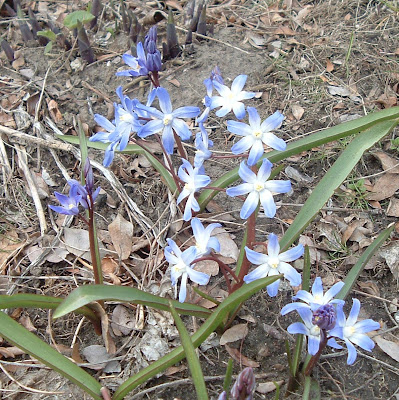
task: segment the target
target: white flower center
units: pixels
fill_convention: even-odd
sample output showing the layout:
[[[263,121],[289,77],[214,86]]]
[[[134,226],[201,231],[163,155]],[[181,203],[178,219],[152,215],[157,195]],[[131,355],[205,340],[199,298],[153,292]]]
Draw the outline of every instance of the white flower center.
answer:
[[[353,335],[355,333],[356,329],[355,330],[354,326],[350,326],[348,327],[344,327],[343,332],[343,333],[345,337],[349,337]]]
[[[263,132],[260,129],[258,130],[253,131],[253,136],[257,139],[261,139],[262,137]]]
[[[76,206],[75,205],[71,203],[71,204],[68,205],[68,209],[72,209]]]
[[[264,183],[260,182],[256,182],[254,185],[254,190],[258,192],[261,192],[264,188],[265,187]]]
[[[322,304],[323,300],[323,296],[321,295],[318,295],[314,296],[314,302],[317,303]]]
[[[310,334],[313,336],[319,336],[320,334],[320,330],[319,326],[315,325],[310,329]]]
[[[170,125],[173,119],[173,116],[170,114],[166,114],[165,116],[164,114],[163,122],[165,126],[169,125],[169,123]]]
[[[185,189],[191,193],[195,192],[195,187],[193,183],[191,182],[189,182],[184,185],[184,189]]]
[[[187,266],[184,264],[182,263],[181,263],[174,265],[172,268],[174,272],[175,273],[180,275],[184,273],[186,270]]]
[[[270,267],[274,269],[277,269],[279,265],[280,261],[279,261],[278,257],[272,257],[274,258],[270,258],[268,262]]]
[[[133,121],[133,116],[129,113],[125,112],[127,113],[124,113],[119,117],[120,121],[130,123],[134,122]]]

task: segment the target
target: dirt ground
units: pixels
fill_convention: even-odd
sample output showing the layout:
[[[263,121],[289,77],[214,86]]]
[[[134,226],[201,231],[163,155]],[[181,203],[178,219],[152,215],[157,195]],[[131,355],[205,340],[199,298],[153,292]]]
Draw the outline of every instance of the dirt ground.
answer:
[[[286,117],[279,136],[288,141],[397,104],[399,89],[399,5],[397,1],[327,1],[209,0],[207,6],[208,40],[194,36],[193,43],[182,47],[182,55],[165,63],[160,84],[169,90],[174,108],[187,105],[201,106],[205,91],[203,81],[217,64],[228,87],[237,74],[249,75],[245,89],[258,92],[250,105],[257,108],[263,119],[279,109]],[[97,61],[87,65],[75,46],[69,51],[57,43],[47,55],[37,40],[23,40],[17,21],[4,6],[13,2],[2,0],[0,34],[13,48],[15,61],[9,62],[4,51],[0,52],[0,150],[1,154],[0,219],[0,294],[35,293],[65,298],[74,288],[93,280],[89,262],[61,244],[65,240],[64,219],[49,211],[48,204],[55,204],[54,190],[65,193],[67,176],[79,179],[77,154],[55,136],[59,133],[76,135],[78,118],[89,137],[98,129],[93,118],[94,112],[112,119],[116,88],[122,84],[125,94],[144,102],[150,86],[147,80],[116,77],[115,72],[125,68],[121,57],[130,47],[127,33],[123,31],[120,2],[105,2],[99,24],[87,33]],[[101,168],[103,152],[91,149],[89,155],[101,165],[95,168],[95,179],[103,190],[98,199],[97,217],[100,238],[108,256],[103,264],[107,282],[138,287],[155,294],[173,296],[161,246],[149,246],[144,237],[151,225],[165,237],[176,237],[183,224],[171,224],[182,215],[170,215],[167,192],[158,175],[143,157],[117,154],[107,176]],[[311,247],[312,277],[321,276],[326,287],[343,278],[372,240],[399,216],[397,128],[365,156],[299,240]],[[106,305],[116,351],[111,360],[103,355],[103,339],[95,335],[89,322],[73,315],[53,321],[50,312],[39,310],[9,310],[14,318],[64,354],[81,363],[111,391],[136,372],[180,344],[170,315],[114,302]],[[390,347],[376,345],[372,354],[361,351],[354,366],[346,366],[346,354],[332,351],[324,355],[314,374],[321,386],[321,399],[399,399],[399,359],[398,314],[399,239],[398,229],[365,269],[352,295],[363,303],[361,316],[381,322],[383,337]],[[222,347],[216,334],[198,350],[211,397],[216,399],[221,391],[226,365],[232,353],[240,355],[234,364],[234,374],[253,362],[258,383],[288,381],[285,342],[294,340],[285,332],[295,315],[282,317],[278,311],[291,300],[292,288],[283,285],[277,298],[270,299],[264,291],[246,302],[235,322],[249,325],[246,338]],[[287,159],[279,179],[292,179],[294,193],[277,197],[281,204],[275,219],[260,218],[257,227],[258,239],[264,241],[270,232],[283,233],[326,170],[332,165],[348,141],[344,139]],[[77,399],[90,398],[75,386],[23,353],[10,356],[5,340],[0,346],[0,397],[6,399]],[[126,399],[196,399],[185,360],[130,394]],[[181,46],[185,41],[187,1],[125,1],[125,7],[135,12],[138,19],[173,8]],[[88,2],[21,1],[24,16],[30,6],[44,27],[50,17],[61,29],[64,16],[73,11],[87,8]],[[244,227],[239,215],[240,202],[219,193],[208,209],[210,218],[227,211],[222,226],[239,247]],[[120,263],[109,226],[119,216],[132,223],[133,251]],[[225,121],[212,115],[208,123],[215,150],[225,155],[236,139],[226,130]],[[208,172],[214,178],[238,163],[236,159],[217,159]],[[217,296],[224,296],[220,278],[215,276],[210,280]],[[158,22],[159,43],[165,40],[166,20]],[[187,328],[193,332],[201,322],[185,317]],[[254,399],[272,399],[276,394],[256,391]],[[37,189],[42,211],[32,197],[32,185]],[[84,229],[78,221],[69,221],[68,229]],[[73,35],[64,27],[62,32],[73,42]],[[59,147],[48,143],[56,139]]]

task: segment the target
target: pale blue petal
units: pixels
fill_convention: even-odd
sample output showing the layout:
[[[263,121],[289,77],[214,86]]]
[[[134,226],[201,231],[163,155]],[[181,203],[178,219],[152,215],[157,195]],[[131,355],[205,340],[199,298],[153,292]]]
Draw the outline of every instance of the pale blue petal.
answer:
[[[265,188],[270,191],[272,192],[279,193],[288,193],[291,189],[291,182],[288,180],[271,180],[266,182]]]
[[[179,205],[181,201],[190,195],[191,192],[186,189],[183,189],[179,195],[176,202],[178,206],[178,203]]]
[[[258,172],[258,178],[261,182],[265,182],[269,177],[271,173],[272,166],[273,164],[267,159],[265,159],[263,160]]]
[[[137,134],[140,138],[144,138],[148,136],[159,132],[163,129],[164,125],[162,121],[160,120],[153,120],[149,121],[139,130]]]
[[[204,227],[200,220],[197,218],[193,218],[191,221],[191,225],[194,237],[195,237],[198,242],[199,237],[200,239],[204,233]]]
[[[137,71],[131,70],[123,70],[125,71],[120,71],[115,73],[116,76],[127,76],[129,77],[134,76],[138,76],[141,74]]]
[[[209,177],[205,175],[195,175],[194,180],[195,188],[197,189],[202,188],[208,185],[211,181],[210,177]]]
[[[241,136],[252,136],[252,128],[246,124],[242,122],[240,122],[233,120],[228,120],[227,123],[227,127],[228,131],[234,134]]]
[[[226,194],[231,197],[234,197],[247,194],[253,190],[253,185],[248,183],[244,183],[234,187],[226,189]]]
[[[107,131],[109,132],[113,132],[116,128],[108,119],[103,116],[98,114],[94,114],[94,118],[95,122]]]
[[[361,334],[356,334],[355,332],[355,334],[351,336],[348,340],[365,350],[370,351],[374,348],[375,344],[373,340],[369,337],[367,335]]]
[[[314,301],[314,299],[313,295],[308,292],[304,290],[299,290],[295,296],[292,298],[296,300],[301,300],[309,304]],[[313,289],[312,292],[314,295]]]
[[[165,88],[159,87],[157,90],[157,96],[159,100],[159,104],[161,109],[164,114],[171,114],[173,110],[172,111],[172,106],[169,94],[167,90]]]
[[[195,260],[197,251],[195,247],[196,246],[190,246],[189,248],[184,251],[181,255],[181,258],[186,265],[189,265]]]
[[[179,297],[179,302],[182,303],[185,301],[186,297],[186,293],[187,287],[186,289],[187,281],[187,274],[185,273],[183,273],[180,286]]]
[[[343,311],[343,303],[339,304],[338,304],[336,309],[337,317],[336,326],[343,327],[346,325],[346,319],[345,315]]]
[[[260,201],[264,209],[264,212],[267,218],[272,218],[275,216],[276,212],[276,206],[274,202],[272,194],[267,190],[262,190],[260,193]]]
[[[220,244],[219,240],[215,237],[211,237],[208,242],[208,247],[213,249],[216,252],[220,252]]]
[[[214,96],[210,98],[210,103],[209,105],[210,109],[215,109],[213,108],[221,107],[225,104],[225,100],[223,97],[219,96]]]
[[[237,97],[237,100],[245,100],[250,99],[254,97],[255,97],[256,93],[255,92],[251,92],[243,91],[239,93]]]
[[[257,129],[260,127],[261,121],[260,117],[256,108],[252,107],[247,107],[247,110],[249,118],[249,123],[252,128]]]
[[[180,249],[177,245],[173,239],[167,238],[168,247],[166,247],[167,250],[169,246],[170,248],[170,249],[176,256],[180,256],[182,253]]]
[[[219,117],[223,117],[231,111],[231,108],[228,106],[223,106],[222,108],[218,110],[215,114]]]
[[[357,321],[360,309],[360,301],[357,299],[351,299],[353,300],[353,304],[350,312],[348,316],[347,322],[347,326],[353,326],[356,322]]]
[[[146,58],[145,52],[144,49],[142,42],[138,42],[137,47],[136,45],[137,58],[141,60],[145,60]]]
[[[245,250],[247,258],[250,262],[256,265],[267,264],[269,259],[269,256],[262,253],[257,252],[245,246]]]
[[[200,108],[199,107],[191,106],[183,106],[185,107],[181,107],[173,111],[172,115],[174,116],[172,117],[183,118],[194,118],[198,116],[200,112]]]
[[[302,334],[306,335],[309,333],[307,328],[303,323],[299,322],[296,322],[288,326],[287,331],[291,334]]]
[[[324,295],[325,303],[330,302],[330,300],[338,294],[344,285],[344,282],[340,281],[333,285]]]
[[[173,153],[174,145],[174,137],[172,129],[173,128],[169,125],[168,125],[164,127],[164,129],[162,133],[162,143],[165,149],[168,154],[172,154]]]
[[[232,146],[231,150],[233,154],[237,155],[245,152],[254,144],[255,140],[252,136],[245,136]],[[248,163],[248,165],[254,165],[249,163]],[[262,149],[263,151],[263,146]]]
[[[308,350],[309,354],[314,355],[319,351],[320,345],[320,337],[309,336],[308,339]]]
[[[233,111],[237,119],[242,120],[240,119],[244,119],[246,112],[244,104],[240,102],[237,102],[233,104]]]
[[[344,348],[339,344],[338,344],[334,338],[330,338],[327,342],[327,345],[333,348],[337,349],[339,350]],[[331,336],[331,331],[329,333]]]
[[[264,278],[264,277],[268,276],[268,273],[270,269],[267,264],[262,264],[264,265],[261,265],[254,270],[249,273],[245,276],[244,277],[244,282],[248,284],[258,279]]]
[[[262,138],[263,143],[272,148],[279,151],[284,151],[286,148],[286,144],[284,140],[278,137],[271,133],[267,133],[269,134],[264,134]]]
[[[264,153],[264,149],[263,144],[261,140],[254,140],[253,146],[252,147],[249,153],[248,161],[247,162],[249,166],[254,166]],[[246,138],[242,139],[243,140]]]
[[[301,308],[305,308],[309,309],[309,307],[307,304],[299,302],[295,303],[291,303],[286,305],[282,308],[281,313],[282,315],[286,315],[286,314],[291,312],[295,310],[297,310]]]
[[[267,246],[268,254],[270,257],[278,257],[280,250],[280,246],[278,241],[278,237],[274,233],[270,233],[268,237],[268,242]]]
[[[367,320],[363,320],[355,324],[355,332],[361,334],[380,329],[380,325],[379,323],[375,321],[370,319],[365,319]]]
[[[283,273],[284,277],[289,280],[290,284],[295,287],[300,285],[302,281],[302,279],[301,274],[297,271],[289,264],[284,262],[280,262],[279,267],[279,269],[278,267],[280,273]]]
[[[322,281],[320,277],[316,277],[316,278],[312,286],[312,288],[311,290],[314,297],[323,297],[323,286]],[[297,297],[299,293],[300,292],[298,292]],[[313,301],[313,298],[312,300],[309,301]]]
[[[348,352],[347,363],[348,365],[352,365],[355,361],[357,357],[357,352],[355,347],[349,340],[345,339],[345,342],[347,346]]]
[[[133,68],[136,69],[138,65],[137,59],[138,58],[126,53],[122,55],[122,58],[124,63]]]
[[[190,199],[190,195],[185,206],[183,217],[184,222],[185,221],[189,221],[192,217],[192,209]]]
[[[240,164],[239,171],[239,175],[244,182],[247,182],[253,184],[256,182],[257,177],[255,173],[246,165],[245,161],[242,161]]]
[[[178,135],[179,136],[180,136],[182,140],[187,140],[191,138],[191,132],[188,126],[183,120],[179,119],[173,119],[172,126]]]
[[[238,75],[233,81],[231,88],[231,91],[235,94],[241,92],[245,84],[247,79],[247,75]],[[214,83],[214,84],[216,88],[215,81]]]
[[[304,247],[301,243],[293,248],[290,249],[284,252],[279,255],[279,260],[285,262],[291,262],[298,259],[303,256],[304,252]]]
[[[246,219],[255,211],[258,206],[259,202],[259,196],[258,192],[250,192],[242,207],[240,214],[241,219]]]
[[[210,276],[202,272],[194,270],[194,269],[191,268],[187,270],[187,273],[189,277],[191,280],[192,281],[200,285],[207,285],[209,281],[210,277]]]
[[[268,285],[266,289],[267,289],[267,292],[270,297],[274,297],[277,296],[278,292],[279,285],[280,283],[280,279],[279,279],[274,282]],[[272,269],[271,272],[273,271]],[[268,274],[271,275],[273,274]]]
[[[263,132],[267,132],[273,130],[274,130],[280,127],[284,119],[284,115],[277,111],[272,115],[270,116],[261,124],[261,128]]]
[[[222,84],[215,80],[213,80],[213,86],[218,92],[222,97],[226,97],[231,93],[230,89],[226,86]]]

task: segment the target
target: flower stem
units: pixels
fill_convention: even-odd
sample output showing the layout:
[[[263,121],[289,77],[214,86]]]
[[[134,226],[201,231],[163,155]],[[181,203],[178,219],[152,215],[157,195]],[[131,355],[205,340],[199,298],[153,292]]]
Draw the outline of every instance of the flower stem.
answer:
[[[321,338],[320,342],[319,349],[317,353],[311,357],[307,365],[306,366],[304,373],[305,376],[310,376],[310,375],[312,371],[319,359],[323,351],[327,344],[328,338],[325,330],[321,328],[320,333]]]
[[[103,279],[101,263],[101,257],[100,257],[98,241],[94,216],[94,211],[92,195],[89,193],[90,205],[88,210],[89,218],[88,224],[89,238],[91,258],[93,269],[95,284],[103,284]]]

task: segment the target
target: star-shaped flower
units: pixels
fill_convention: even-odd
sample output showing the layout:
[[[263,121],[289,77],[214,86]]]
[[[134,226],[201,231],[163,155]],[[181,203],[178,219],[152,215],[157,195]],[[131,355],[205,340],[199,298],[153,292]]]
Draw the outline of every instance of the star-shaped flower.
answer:
[[[214,223],[210,224],[205,228],[201,222],[198,218],[193,218],[191,221],[191,225],[196,243],[195,247],[197,251],[197,258],[210,254],[212,249],[219,253],[220,249],[220,243],[216,237],[211,237],[211,234],[214,229],[222,225],[218,223]]]

